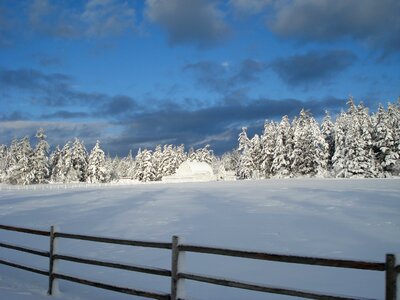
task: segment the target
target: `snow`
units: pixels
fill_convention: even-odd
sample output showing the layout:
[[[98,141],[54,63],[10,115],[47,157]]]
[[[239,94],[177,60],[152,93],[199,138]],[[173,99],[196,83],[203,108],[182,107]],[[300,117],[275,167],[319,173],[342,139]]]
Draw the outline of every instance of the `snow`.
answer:
[[[43,185],[41,189],[9,189],[3,185],[0,192],[0,223],[48,230],[51,225],[57,225],[61,231],[66,232],[144,240],[170,241],[173,234],[177,235],[187,243],[289,254],[363,260],[384,261],[386,253],[400,254],[400,179],[275,179],[271,180],[192,183],[179,184],[165,183],[122,185],[72,186],[56,190],[53,185]],[[190,253],[186,253],[184,269],[189,272],[299,289],[384,299],[384,272],[378,272],[308,266]],[[170,251],[62,239],[57,242],[59,253],[170,269]],[[60,272],[113,284],[134,288],[165,292],[169,292],[169,278],[60,261],[58,267]],[[0,294],[2,299],[52,299],[46,296],[47,277],[0,265]],[[294,299],[285,297],[199,283],[185,280],[185,291],[189,299]],[[59,281],[60,293],[54,299],[143,299],[67,282]],[[0,241],[48,250],[48,238],[0,230]],[[48,269],[47,259],[0,248],[0,256],[20,263]]]

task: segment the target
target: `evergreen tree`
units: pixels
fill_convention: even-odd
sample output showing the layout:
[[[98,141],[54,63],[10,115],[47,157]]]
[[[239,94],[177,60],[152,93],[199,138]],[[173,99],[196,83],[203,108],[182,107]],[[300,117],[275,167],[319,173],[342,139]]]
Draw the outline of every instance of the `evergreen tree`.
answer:
[[[88,176],[87,180],[91,183],[104,183],[110,181],[110,173],[107,168],[104,151],[100,147],[100,143],[101,142],[97,141],[91,152],[89,156],[88,163]]]
[[[366,108],[362,105],[356,106],[352,97],[348,102],[349,108],[347,113],[341,115],[341,116],[336,123],[342,127],[337,127],[336,149],[334,157],[334,167],[337,177],[375,177],[380,176],[375,159],[375,157],[372,146],[372,126],[371,119]]]
[[[146,182],[154,180],[156,176],[152,162],[152,152],[149,150],[145,149],[143,150],[139,149],[138,153],[135,160],[136,162],[136,171],[135,178],[139,180],[140,181]]]
[[[328,146],[328,150],[327,165],[329,171],[332,167],[333,161],[332,161],[335,150],[335,128],[328,111],[325,111],[325,116],[321,125],[321,132],[324,139]]]
[[[291,169],[294,176],[302,176],[306,175],[310,176],[314,176],[318,173],[321,173],[326,167],[328,152],[328,146],[319,129],[319,127],[315,120],[311,115],[311,114],[303,109],[300,113],[299,118],[296,119],[293,125],[293,149],[291,157]]]
[[[281,178],[291,177],[291,171],[290,166],[291,164],[290,157],[292,150],[292,134],[288,116],[284,116],[281,121],[278,127],[275,144],[275,149],[272,163],[271,170],[272,175],[276,177]]]
[[[252,159],[251,142],[247,136],[247,128],[243,127],[238,139],[239,143],[239,145],[238,150],[241,151],[241,154],[239,162],[238,170],[238,174],[239,178],[244,179],[248,179],[252,178],[254,169],[255,169],[254,163]]]
[[[162,177],[171,175],[175,173],[177,167],[176,156],[172,145],[164,145],[163,151],[162,154],[160,168],[162,175]]]
[[[200,162],[205,162],[211,165],[212,164],[213,156],[212,150],[210,150],[210,145],[207,144],[207,145],[202,148],[196,150],[195,155],[195,160],[199,161]]]
[[[83,142],[84,141],[80,141],[77,137],[75,140],[73,144],[72,143],[71,154],[71,159],[73,172],[74,176],[73,181],[77,181],[84,182],[86,181],[88,169],[88,154]]]
[[[161,145],[157,145],[156,148],[153,153],[152,158],[152,163],[154,170],[154,179],[155,181],[159,181],[162,179],[163,175],[162,168],[163,154],[162,150]]]
[[[118,176],[121,178],[134,178],[135,169],[133,156],[132,155],[132,151],[130,150],[127,156],[119,160],[119,162],[117,170]]]
[[[239,150],[235,149],[231,151],[223,154],[221,158],[221,160],[225,170],[228,171],[235,171],[235,173],[238,173],[238,169],[240,158],[240,154]]]
[[[12,151],[13,151],[12,155],[14,156],[11,161],[11,164],[8,170],[7,181],[12,184],[21,184],[25,185],[33,183],[34,178],[32,170],[33,168],[32,163],[32,159],[33,151],[29,141],[29,138],[26,136],[13,147]]]
[[[69,182],[78,181],[77,174],[73,168],[71,150],[71,143],[69,140],[64,146],[58,156],[58,160],[55,156],[53,159],[57,161],[55,166],[53,168],[52,177],[51,175],[52,181],[57,182],[67,183]]]
[[[262,149],[261,158],[261,174],[266,178],[270,178],[272,174],[271,170],[276,146],[277,134],[277,125],[272,121],[270,122],[265,122],[264,126],[264,130],[263,134],[261,138]]]
[[[250,153],[251,159],[254,165],[253,176],[253,178],[259,178],[259,177],[261,173],[262,162],[263,156],[262,157],[263,151],[260,137],[256,134],[255,134],[253,138],[250,141],[250,148],[251,146]]]
[[[7,169],[7,162],[8,150],[6,145],[0,145],[0,183],[6,181]]]
[[[49,145],[46,140],[46,136],[43,129],[39,129],[36,134],[36,138],[39,140],[34,151],[32,159],[32,169],[33,175],[32,173],[33,178],[32,183],[38,183],[40,184],[48,182],[50,175],[49,151]]]

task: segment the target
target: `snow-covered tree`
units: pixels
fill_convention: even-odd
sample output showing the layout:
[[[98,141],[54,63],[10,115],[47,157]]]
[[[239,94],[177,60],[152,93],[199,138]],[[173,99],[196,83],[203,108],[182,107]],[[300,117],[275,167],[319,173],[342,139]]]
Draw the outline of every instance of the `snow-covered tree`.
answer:
[[[176,154],[173,148],[173,145],[164,145],[162,155],[161,161],[160,168],[162,174],[162,178],[164,176],[168,176],[175,173],[175,172],[177,168]]]
[[[8,150],[6,145],[1,144],[0,147],[0,183],[5,181],[6,180],[7,170],[7,160]]]
[[[107,168],[104,151],[100,147],[100,143],[101,142],[97,141],[91,152],[89,156],[88,163],[88,174],[87,181],[91,183],[102,183],[110,181],[110,172]]]
[[[57,160],[56,165],[53,165],[52,175],[51,178],[53,182],[60,182],[65,183],[78,181],[78,177],[77,172],[73,169],[72,158],[71,147],[71,143],[69,140],[64,146],[59,154],[55,152],[55,155],[58,155],[58,160],[56,156],[53,157],[53,163]]]
[[[264,178],[270,178],[272,174],[271,171],[275,151],[277,135],[277,125],[272,121],[270,122],[265,122],[263,135],[261,137],[262,150],[261,155],[261,173]]]
[[[155,173],[154,168],[152,162],[152,152],[149,150],[145,149],[143,150],[139,149],[138,153],[135,159],[136,163],[136,171],[135,178],[141,181],[146,182],[154,180],[155,176]]]
[[[240,158],[240,154],[239,150],[235,149],[234,150],[224,153],[221,158],[221,161],[226,171],[235,171],[235,173],[239,173],[237,171],[239,164]]]
[[[328,146],[328,151],[327,166],[328,170],[331,169],[333,163],[332,160],[335,150],[335,127],[333,122],[332,121],[328,111],[325,111],[325,116],[322,122],[321,127],[321,132]]]
[[[241,154],[238,167],[238,174],[239,178],[243,179],[247,179],[252,178],[255,167],[254,163],[252,159],[252,149],[251,142],[247,135],[247,128],[243,127],[238,139],[239,145],[238,150],[241,151]]]
[[[58,168],[59,166],[59,161],[61,157],[62,153],[59,145],[57,145],[55,149],[50,156],[50,169],[51,173],[50,175],[51,181],[56,182],[57,182],[57,180],[59,172]]]
[[[43,129],[39,129],[36,134],[36,138],[39,140],[34,151],[32,158],[32,173],[33,178],[32,183],[38,183],[40,184],[48,182],[50,175],[49,151],[49,145],[46,140],[46,136]]]
[[[154,171],[154,181],[159,181],[162,179],[163,175],[162,168],[163,154],[161,145],[157,145],[152,155],[152,164]]]
[[[372,126],[371,119],[366,108],[362,105],[356,106],[353,99],[351,96],[348,102],[349,108],[346,113],[342,113],[340,117],[337,119],[335,129],[336,134],[335,143],[335,153],[333,157],[333,166],[336,173],[336,177],[375,177],[380,176],[372,146],[373,146],[372,137]]]
[[[210,151],[210,145],[207,144],[207,145],[202,148],[196,150],[195,155],[195,160],[199,161],[200,162],[205,162],[211,165],[212,163],[213,157],[213,153],[211,149]]]
[[[262,155],[263,153],[262,148],[261,139],[258,134],[255,134],[253,138],[250,139],[250,144],[251,148],[250,150],[251,154],[251,159],[254,165],[253,176],[253,178],[259,178],[261,172],[263,156]]]
[[[291,163],[290,158],[292,151],[292,132],[288,116],[284,116],[281,121],[278,127],[275,144],[275,149],[271,168],[271,172],[273,176],[280,178],[285,178],[291,176],[291,168],[290,170]]]
[[[34,178],[32,170],[33,166],[32,165],[32,159],[33,151],[29,141],[29,137],[25,136],[21,141],[19,141],[17,145],[12,146],[13,149],[11,149],[13,157],[12,156],[11,164],[8,170],[7,181],[12,184],[24,184],[24,185],[32,183]]]
[[[135,170],[135,163],[132,155],[132,151],[130,150],[127,156],[119,160],[118,171],[118,176],[121,178],[134,178]]]
[[[292,174],[295,176],[302,176],[306,175],[310,176],[314,176],[326,169],[328,154],[328,146],[320,131],[319,126],[311,114],[303,109],[300,113],[299,117],[294,121],[293,128],[293,150],[290,157]]]
[[[81,141],[77,138],[75,138],[75,140],[72,145],[71,150],[71,159],[74,176],[73,181],[76,181],[85,182],[87,177],[88,167],[88,156],[87,151],[84,145],[83,141]]]

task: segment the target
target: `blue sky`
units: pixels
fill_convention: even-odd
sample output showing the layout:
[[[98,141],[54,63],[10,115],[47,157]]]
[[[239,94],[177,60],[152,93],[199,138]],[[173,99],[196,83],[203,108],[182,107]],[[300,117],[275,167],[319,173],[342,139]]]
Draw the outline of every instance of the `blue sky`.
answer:
[[[219,154],[236,146],[237,136],[242,126],[248,126],[251,132],[260,132],[265,119],[279,120],[283,115],[295,116],[303,106],[320,119],[326,109],[334,115],[346,108],[346,99],[351,95],[374,110],[379,103],[395,102],[400,95],[400,3],[396,0],[244,0],[217,1],[211,0],[114,0],[60,1],[38,0],[26,1],[0,0],[0,143],[9,144],[13,137],[33,136],[37,128],[44,127],[51,145],[62,144],[75,137],[82,138],[90,149],[97,138],[101,140],[103,149],[111,154],[125,155],[129,150],[169,143],[198,147],[208,144]]]

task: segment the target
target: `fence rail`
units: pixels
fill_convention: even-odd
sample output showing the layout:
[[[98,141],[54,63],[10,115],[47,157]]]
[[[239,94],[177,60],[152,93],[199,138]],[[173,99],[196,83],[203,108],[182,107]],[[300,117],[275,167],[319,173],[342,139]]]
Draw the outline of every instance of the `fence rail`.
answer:
[[[179,298],[178,281],[184,279],[217,285],[275,294],[300,297],[310,299],[339,300],[360,300],[365,298],[341,295],[337,295],[266,285],[252,283],[230,279],[185,272],[178,269],[179,261],[179,253],[188,252],[227,256],[287,263],[312,265],[329,267],[357,269],[369,271],[385,271],[386,291],[385,300],[396,300],[397,285],[396,287],[397,276],[400,272],[400,265],[396,265],[396,257],[392,254],[387,254],[385,262],[334,259],[319,257],[311,257],[261,252],[210,247],[198,245],[180,244],[178,236],[173,236],[171,242],[160,242],[132,240],[58,232],[57,233],[52,225],[50,231],[46,231],[0,224],[0,229],[11,231],[43,236],[48,236],[50,241],[49,251],[45,251],[4,242],[0,241],[0,247],[49,258],[49,270],[44,270],[1,259],[0,264],[40,274],[49,277],[49,283],[48,294],[53,294],[53,284],[55,279],[64,280],[94,287],[147,298],[157,299],[184,300]],[[171,250],[171,270],[146,266],[119,263],[76,256],[67,255],[57,252],[54,241],[61,238],[132,246]],[[65,274],[58,273],[54,267],[55,260],[60,260],[125,270],[167,277],[171,277],[171,288],[170,293],[166,294],[123,287],[89,280]]]

